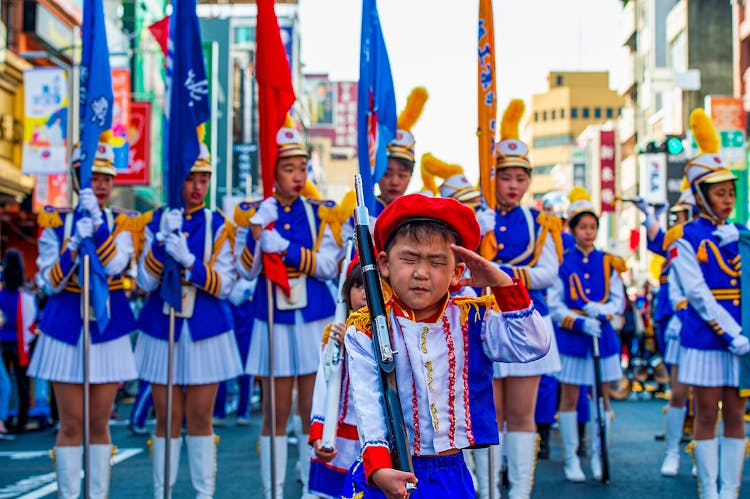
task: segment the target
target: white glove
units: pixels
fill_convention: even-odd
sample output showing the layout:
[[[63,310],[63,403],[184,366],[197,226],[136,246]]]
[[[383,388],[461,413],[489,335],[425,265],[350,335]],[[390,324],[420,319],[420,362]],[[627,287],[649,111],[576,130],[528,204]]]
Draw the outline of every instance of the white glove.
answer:
[[[489,209],[484,209],[477,212],[476,217],[480,227],[480,233],[482,236],[490,232],[494,229],[496,221],[496,215],[495,210]]]
[[[661,216],[661,215],[665,213],[669,206],[669,203],[665,201],[664,204],[660,205],[654,207],[654,217],[658,220]]]
[[[747,354],[750,350],[750,342],[747,337],[740,334],[733,339],[728,348],[731,353],[739,356]]]
[[[79,207],[90,214],[95,226],[98,226],[102,221],[102,216],[98,201],[91,188],[87,188],[82,190],[81,191],[79,197]]]
[[[679,339],[682,327],[682,322],[677,316],[673,316],[670,320],[666,329],[665,334],[666,339]]]
[[[591,318],[597,319],[602,316],[608,315],[604,311],[603,304],[595,302],[588,302],[583,308],[587,315]]]
[[[187,241],[184,235],[179,235],[172,233],[167,236],[165,244],[167,253],[178,263],[185,268],[191,267],[195,261],[195,256],[190,251],[187,245]]]
[[[161,242],[165,241],[170,234],[174,234],[176,232],[181,232],[183,219],[181,210],[175,209],[163,212],[164,222],[159,225],[161,225],[161,229],[157,235],[157,240]]]
[[[725,223],[719,227],[719,228],[712,232],[712,235],[714,235],[720,239],[720,246],[724,246],[731,243],[738,241],[739,237],[739,232],[735,224],[731,223]]]
[[[68,244],[68,248],[72,251],[76,251],[83,240],[92,237],[94,232],[94,226],[92,218],[88,217],[82,217],[75,223],[75,231]]]
[[[250,224],[259,225],[264,228],[278,219],[278,205],[276,200],[274,197],[270,197],[261,202],[255,214],[250,219]]]
[[[282,237],[275,229],[271,230],[264,230],[262,233],[260,238],[261,248],[264,253],[280,253],[288,248],[290,242]]]
[[[651,212],[649,205],[646,200],[642,197],[638,197],[637,199],[634,203],[638,208],[644,215],[648,216]]]
[[[590,318],[586,317],[588,318],[584,318],[584,324],[583,328],[585,333],[593,337],[597,337],[597,338],[601,336],[601,324],[599,320]]]

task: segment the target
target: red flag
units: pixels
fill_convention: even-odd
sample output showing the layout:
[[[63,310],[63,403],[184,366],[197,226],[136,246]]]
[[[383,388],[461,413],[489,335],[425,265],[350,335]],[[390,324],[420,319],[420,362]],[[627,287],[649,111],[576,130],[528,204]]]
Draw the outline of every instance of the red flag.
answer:
[[[23,293],[19,288],[18,293],[18,297],[16,313],[16,330],[18,354],[20,366],[25,367],[29,365],[29,353],[27,349],[24,332],[23,323],[24,325],[23,314]]]
[[[270,197],[273,193],[274,173],[277,156],[277,145],[276,136],[284,121],[289,110],[296,99],[292,82],[290,67],[281,37],[278,21],[275,13],[273,0],[258,0],[257,5],[256,52],[256,78],[258,85],[259,134],[262,184],[264,198]],[[267,278],[281,287],[288,296],[290,290],[286,270],[279,254],[267,254],[263,253],[263,263]]]
[[[156,40],[160,47],[165,57],[167,56],[167,52],[169,33],[169,28],[170,16],[166,16],[166,17],[159,21],[147,27]]]

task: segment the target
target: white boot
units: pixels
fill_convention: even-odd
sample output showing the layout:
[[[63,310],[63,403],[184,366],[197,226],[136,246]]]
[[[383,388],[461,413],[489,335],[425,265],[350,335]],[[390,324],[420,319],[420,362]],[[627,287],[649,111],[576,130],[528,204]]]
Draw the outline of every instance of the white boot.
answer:
[[[489,456],[490,448],[473,449],[475,467],[476,483],[475,490],[478,494],[479,499],[489,499]]]
[[[602,476],[601,444],[601,443],[598,423],[594,422],[594,429],[591,441],[591,455],[590,462],[593,478],[596,480],[601,480]],[[611,420],[609,411],[605,411],[604,415],[605,437],[605,441],[609,448],[610,420]]]
[[[196,499],[211,499],[215,492],[215,487],[217,468],[217,444],[216,435],[200,436],[195,436],[187,435],[186,441],[191,479],[194,490],[196,493]]]
[[[720,495],[720,499],[736,499],[739,495],[742,473],[746,456],[746,443],[745,439],[721,437],[720,460],[720,482],[721,480]]]
[[[286,436],[280,437],[277,436],[274,440],[275,450],[275,497],[272,499],[283,499],[286,468],[287,464],[287,446],[288,444]],[[271,450],[271,436],[260,436],[260,443],[261,478],[263,491],[265,499],[271,499],[271,464],[270,460]]]
[[[585,482],[585,476],[582,470],[577,452],[579,442],[577,416],[577,411],[572,411],[568,412],[559,412],[559,427],[563,443],[565,465],[564,470],[566,480],[573,482]]]
[[[503,477],[502,473],[503,465],[503,445],[504,435],[502,429],[499,433],[498,437],[499,445],[490,447],[490,452],[492,452],[493,462],[493,467],[492,472],[494,477],[495,497],[499,498],[502,496],[503,482]]]
[[[158,437],[154,436],[152,439],[152,463],[154,499],[163,499],[164,493],[164,474],[166,447],[166,441],[164,437]],[[169,481],[170,491],[172,491],[176,482],[179,467],[181,446],[182,442],[182,438],[172,438],[170,441],[170,472]]]
[[[529,499],[533,485],[536,460],[538,436],[536,433],[524,432],[508,432],[505,442],[508,454],[508,476],[510,488],[508,495],[509,499]]]
[[[90,452],[90,468],[89,495],[91,499],[104,499],[108,498],[111,466],[112,452],[113,446],[110,444],[93,444],[89,446]]]
[[[83,446],[56,446],[54,449],[55,464],[58,486],[58,497],[62,499],[78,499],[80,495],[81,489],[82,464],[83,450]]]
[[[706,440],[696,440],[693,451],[698,473],[698,487],[701,499],[719,499],[717,487],[718,467],[718,438],[713,438]]]
[[[685,406],[678,408],[668,406],[666,414],[666,422],[665,441],[666,451],[664,460],[661,469],[661,475],[666,476],[673,477],[678,475],[680,458],[680,450],[679,446],[682,435],[682,428],[685,420],[686,410]]]
[[[470,474],[474,491],[478,493],[478,483],[476,473],[476,465],[474,455],[475,449],[463,449],[462,454],[467,468]]]
[[[299,455],[298,460],[299,475],[302,486],[302,492],[301,499],[315,499],[317,496],[310,494],[308,488],[310,468],[311,452],[311,448],[308,442],[309,434],[299,433],[298,450]]]

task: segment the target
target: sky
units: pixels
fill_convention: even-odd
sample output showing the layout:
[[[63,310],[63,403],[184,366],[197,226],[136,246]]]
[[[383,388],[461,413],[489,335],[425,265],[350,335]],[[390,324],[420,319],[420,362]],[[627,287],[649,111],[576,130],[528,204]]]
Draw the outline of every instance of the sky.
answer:
[[[476,126],[476,68],[478,0],[378,0],[378,9],[391,64],[398,109],[402,108],[411,89],[416,86],[425,86],[430,95],[420,120],[411,131],[415,134],[417,158],[428,151],[441,159],[464,166],[467,175],[472,182],[478,178]],[[546,74],[553,70],[610,70],[610,87],[617,89],[617,82],[621,80],[626,51],[622,46],[619,24],[622,0],[493,0],[494,14],[498,103],[498,121],[510,98],[523,98],[529,108],[531,95],[547,90]],[[332,80],[358,80],[361,2],[356,0],[299,0],[301,59],[306,73],[328,73]],[[415,178],[409,191],[419,190],[422,182]]]

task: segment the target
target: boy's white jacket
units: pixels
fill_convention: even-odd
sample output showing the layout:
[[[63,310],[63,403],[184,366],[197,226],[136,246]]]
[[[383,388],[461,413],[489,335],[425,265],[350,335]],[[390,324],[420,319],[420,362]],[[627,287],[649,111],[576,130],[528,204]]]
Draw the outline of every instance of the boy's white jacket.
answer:
[[[442,315],[435,323],[415,322],[413,313],[395,300],[389,302],[391,329],[399,395],[413,455],[432,455],[453,449],[496,444],[498,437],[492,389],[492,362],[529,362],[543,357],[550,349],[551,335],[521,284],[495,289],[496,297],[446,299]],[[378,390],[380,380],[368,317],[365,312],[351,315],[345,341],[352,388],[352,397],[358,419],[359,436],[363,444],[363,459],[367,476],[376,469],[391,466],[387,443],[382,392]]]

